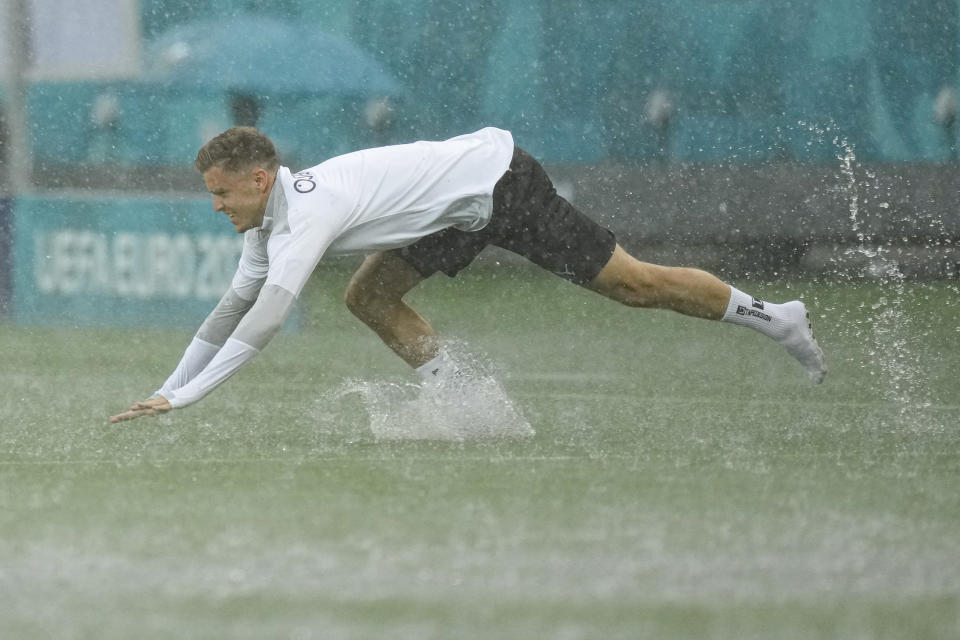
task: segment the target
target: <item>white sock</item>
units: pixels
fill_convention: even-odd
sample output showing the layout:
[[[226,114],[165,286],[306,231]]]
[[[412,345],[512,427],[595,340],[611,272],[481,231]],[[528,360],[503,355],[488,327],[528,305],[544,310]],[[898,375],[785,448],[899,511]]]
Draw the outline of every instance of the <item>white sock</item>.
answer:
[[[460,373],[460,367],[447,353],[441,350],[438,355],[426,363],[416,368],[415,371],[425,382],[441,384],[446,381],[454,378]]]
[[[784,304],[773,303],[759,300],[731,286],[731,296],[726,310],[723,316],[724,321],[752,328],[779,342],[787,338],[796,320],[787,311]]]
[[[799,299],[780,304],[761,301],[731,287],[731,297],[722,320],[752,328],[771,338],[784,347],[790,355],[797,359],[805,369],[809,377],[816,383],[821,383],[827,372],[827,366],[822,350],[813,335],[805,305]]]

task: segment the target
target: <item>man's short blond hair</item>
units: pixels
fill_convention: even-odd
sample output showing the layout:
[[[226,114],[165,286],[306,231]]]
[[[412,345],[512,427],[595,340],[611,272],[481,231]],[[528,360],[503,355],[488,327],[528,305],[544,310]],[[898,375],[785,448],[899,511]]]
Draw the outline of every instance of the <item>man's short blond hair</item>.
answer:
[[[275,146],[269,137],[252,127],[239,126],[231,128],[216,136],[201,147],[195,160],[195,167],[201,174],[213,167],[219,167],[224,170],[233,172],[257,166],[272,170],[278,167],[279,162]]]

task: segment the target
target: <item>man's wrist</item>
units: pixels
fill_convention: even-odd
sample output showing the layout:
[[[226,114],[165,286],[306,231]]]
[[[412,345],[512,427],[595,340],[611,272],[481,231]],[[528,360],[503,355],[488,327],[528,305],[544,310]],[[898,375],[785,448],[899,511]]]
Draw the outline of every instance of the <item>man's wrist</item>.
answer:
[[[175,391],[171,391],[164,394],[161,394],[163,398],[165,398],[172,408],[177,408],[180,406],[177,402],[177,395]]]

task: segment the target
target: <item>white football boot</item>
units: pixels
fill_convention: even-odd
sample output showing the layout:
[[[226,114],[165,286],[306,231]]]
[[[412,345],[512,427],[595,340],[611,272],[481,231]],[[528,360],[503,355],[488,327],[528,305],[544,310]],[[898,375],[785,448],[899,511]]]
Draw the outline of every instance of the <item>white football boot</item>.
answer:
[[[794,300],[781,305],[784,313],[784,319],[788,321],[788,327],[783,337],[776,340],[786,349],[789,354],[799,361],[806,371],[811,380],[819,384],[824,380],[828,370],[824,355],[821,348],[813,334],[808,312],[802,301]]]

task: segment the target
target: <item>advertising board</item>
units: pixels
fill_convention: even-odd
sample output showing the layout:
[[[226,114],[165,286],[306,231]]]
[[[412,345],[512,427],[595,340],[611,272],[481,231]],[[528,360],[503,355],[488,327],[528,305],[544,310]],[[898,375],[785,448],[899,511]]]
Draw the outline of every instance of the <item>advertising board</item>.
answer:
[[[18,323],[44,325],[141,327],[146,326],[194,326],[201,321],[228,287],[242,249],[242,239],[210,205],[209,199],[57,196],[23,196],[14,201],[12,318]]]

